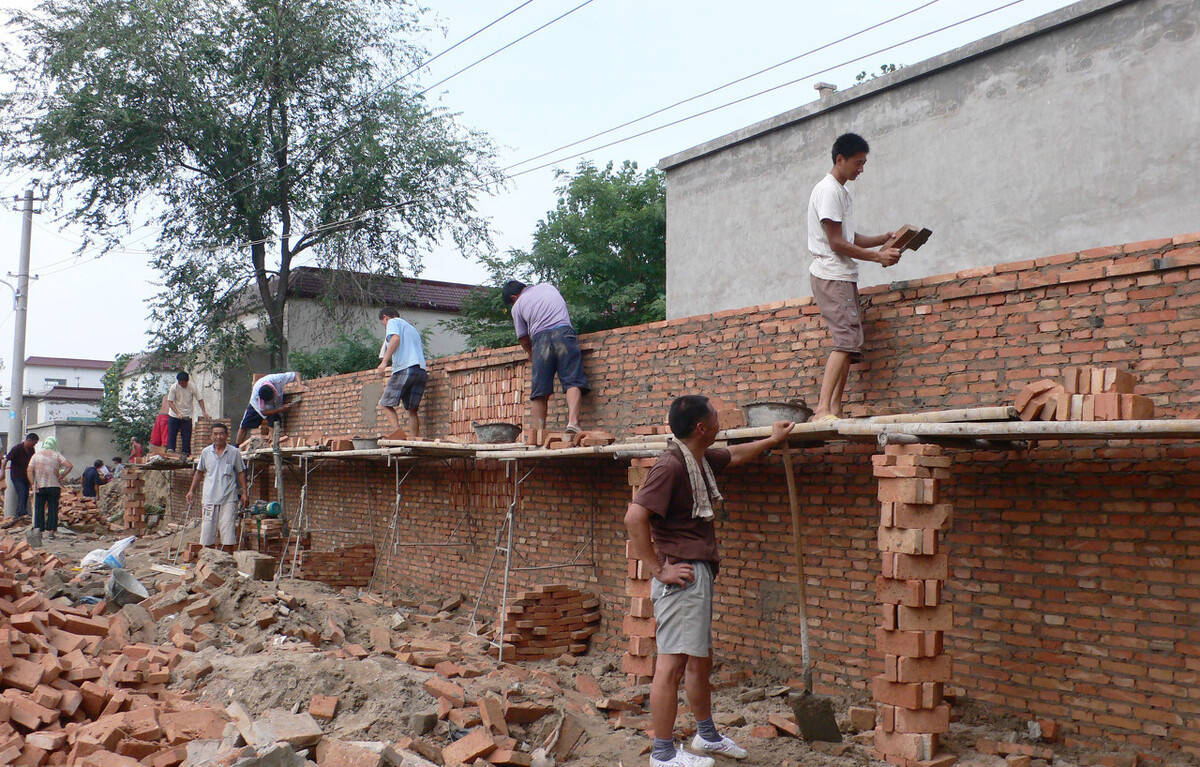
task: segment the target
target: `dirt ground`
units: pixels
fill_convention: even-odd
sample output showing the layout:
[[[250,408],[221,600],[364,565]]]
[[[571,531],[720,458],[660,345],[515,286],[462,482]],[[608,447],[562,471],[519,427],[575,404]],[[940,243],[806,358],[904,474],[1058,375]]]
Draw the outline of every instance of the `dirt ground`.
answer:
[[[588,675],[598,681],[605,694],[628,700],[648,693],[648,687],[629,689],[618,655],[594,651],[586,655],[498,668],[495,659],[485,656],[486,642],[467,634],[470,599],[454,613],[433,622],[414,621],[417,603],[397,597],[365,597],[355,590],[337,591],[321,583],[285,578],[277,582],[248,580],[226,571],[226,583],[213,592],[216,604],[213,636],[198,647],[200,657],[212,664],[212,672],[197,680],[179,679],[178,684],[195,689],[201,700],[224,706],[238,700],[255,716],[270,708],[305,709],[314,694],[338,696],[337,717],[324,725],[326,734],[345,740],[395,740],[414,735],[409,716],[436,711],[439,702],[422,687],[433,672],[375,652],[361,658],[339,657],[323,643],[320,649],[301,638],[301,631],[344,632],[346,645],[359,644],[370,649],[370,628],[386,625],[398,642],[446,642],[454,645],[458,663],[483,670],[471,687],[504,695],[552,700],[555,711],[530,725],[514,725],[512,734],[528,751],[551,734],[565,712],[576,712],[587,733],[565,763],[585,767],[624,767],[648,763],[647,711],[642,710],[615,717],[595,709],[594,701],[576,692],[576,675]],[[792,736],[755,737],[754,727],[765,725],[769,715],[789,715],[785,685],[765,674],[747,675],[743,670],[724,667],[713,676],[740,680],[713,692],[717,726],[751,751],[745,765],[844,767],[869,764],[872,733],[851,733],[845,720],[846,700],[836,706],[845,736],[845,745],[818,744],[814,747]],[[947,750],[960,755],[960,764],[976,767],[1002,767],[1004,758],[976,752],[978,739],[1030,743],[1023,721],[993,717],[986,707],[961,699],[955,705],[956,721],[945,740]],[[178,583],[178,575],[153,571],[153,565],[169,564],[169,550],[182,540],[177,526],[168,526],[139,540],[127,551],[127,568],[153,593]],[[121,535],[80,532],[44,541],[45,548],[73,566],[89,551],[108,546]],[[60,576],[46,582],[51,596],[102,597],[107,573],[79,574],[72,582]],[[1056,746],[1052,764],[1063,767],[1100,763],[1097,755],[1070,753]],[[424,738],[439,748],[456,735],[450,722],[442,719]],[[677,736],[690,738],[694,725],[682,696]],[[167,620],[145,628],[156,642],[168,640]],[[1197,764],[1172,756],[1164,760],[1168,766]],[[194,526],[181,535],[184,542],[197,539],[198,531]],[[259,626],[264,611],[275,613],[269,626]],[[1048,767],[1048,762],[1035,759],[1030,767]]]

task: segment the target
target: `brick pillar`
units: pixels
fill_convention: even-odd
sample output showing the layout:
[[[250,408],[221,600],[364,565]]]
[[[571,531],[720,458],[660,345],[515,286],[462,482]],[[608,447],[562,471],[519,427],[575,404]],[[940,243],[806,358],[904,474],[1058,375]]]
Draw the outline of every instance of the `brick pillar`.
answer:
[[[650,573],[644,563],[633,556],[632,543],[626,542],[627,569],[626,592],[631,601],[629,614],[624,617],[623,631],[628,640],[627,648],[622,660],[622,670],[629,674],[633,684],[647,683],[652,679],[655,657],[655,625],[650,597]],[[650,467],[654,464],[656,459],[633,459],[627,475],[632,495],[636,495],[644,482]]]
[[[123,487],[122,491],[123,519],[125,529],[140,535],[145,533],[146,524],[145,501],[143,469],[139,466],[131,462],[122,474]]]
[[[953,626],[952,606],[943,602],[943,585],[948,576],[948,555],[940,550],[940,532],[950,526],[952,506],[938,502],[940,481],[949,478],[951,461],[937,445],[888,445],[883,455],[872,456],[882,513],[877,542],[882,555],[882,573],[876,581],[882,619],[877,632],[877,645],[884,658],[884,672],[873,680],[873,695],[879,711],[874,744],[879,757],[899,767],[947,767],[958,758],[939,750],[939,737],[949,729],[949,704],[943,701],[943,685],[951,680],[951,658],[943,652],[943,634]]]

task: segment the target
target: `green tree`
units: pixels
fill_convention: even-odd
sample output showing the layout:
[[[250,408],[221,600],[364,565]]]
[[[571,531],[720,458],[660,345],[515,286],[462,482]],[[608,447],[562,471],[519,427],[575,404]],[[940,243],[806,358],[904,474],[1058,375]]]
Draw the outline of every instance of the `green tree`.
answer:
[[[568,304],[576,330],[581,333],[665,319],[665,181],[662,173],[652,168],[640,173],[636,163],[627,161],[616,171],[610,162],[602,170],[584,161],[573,175],[559,170],[558,204],[537,225],[530,251],[512,250],[505,256],[481,257],[490,274],[491,289],[474,292],[464,303],[461,316],[445,323],[467,336],[472,346],[494,347],[514,344],[512,321],[500,298],[500,286],[508,279],[519,279],[526,283],[549,282],[557,287]]]
[[[203,368],[242,364],[250,336],[238,318],[249,312],[262,317],[273,364],[288,357],[283,331],[289,271],[302,254],[329,268],[396,275],[419,272],[422,255],[437,241],[452,241],[468,255],[487,250],[487,224],[475,211],[475,199],[500,182],[491,145],[481,134],[462,128],[454,116],[428,103],[406,74],[416,69],[425,52],[405,41],[422,29],[421,12],[405,0],[248,0],[236,4],[209,0],[43,0],[34,11],[14,14],[24,53],[0,63],[13,87],[0,98],[0,164],[41,173],[55,185],[64,217],[87,228],[89,248],[120,248],[142,200],[156,213],[149,223],[157,237],[152,263],[161,275],[162,292],[151,307],[155,347],[164,353],[197,352]]]
[[[107,370],[102,380],[103,392],[100,404],[99,419],[113,431],[113,443],[118,453],[123,454],[128,451],[131,438],[137,437],[143,445],[147,445],[164,396],[168,388],[166,383],[152,375],[145,376],[122,392],[121,373],[132,356],[127,354],[118,356],[115,362]]]
[[[306,379],[335,375],[369,369],[377,366],[380,360],[378,354],[380,341],[363,328],[352,334],[339,333],[332,345],[312,352],[292,351],[289,356],[289,368],[298,372]]]

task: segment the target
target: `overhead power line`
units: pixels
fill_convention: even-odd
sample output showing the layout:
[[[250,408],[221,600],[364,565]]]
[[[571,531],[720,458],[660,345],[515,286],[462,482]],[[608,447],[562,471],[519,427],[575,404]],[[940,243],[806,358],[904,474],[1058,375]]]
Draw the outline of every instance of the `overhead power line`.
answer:
[[[562,20],[595,1],[593,0],[585,0],[566,11],[528,32],[464,66],[433,84],[417,91],[416,96],[422,96],[445,83],[554,24]],[[315,151],[314,156],[322,154],[340,140],[354,131],[368,119],[369,115],[363,116],[332,137]],[[374,92],[380,91],[421,68],[417,67]],[[229,193],[231,195],[238,194],[258,182],[252,181]],[[290,160],[277,169],[277,173],[293,166],[296,161]],[[505,15],[511,14],[523,6],[519,6]],[[533,0],[527,0],[526,5]]]
[[[614,132],[680,106],[713,94],[824,50],[833,46],[838,45],[916,13],[937,3],[940,0],[928,0],[928,2],[897,15],[881,21],[845,36],[816,47],[780,62],[689,97],[680,100],[612,127],[560,146],[503,168],[506,171],[535,161],[547,156]]]
[[[907,39],[846,60],[788,81],[701,111],[659,125],[628,136],[575,153],[538,166],[506,175],[509,179],[532,173],[593,152],[609,148],[724,109],[781,89],[850,64],[884,53],[1019,4],[1025,0],[1013,0],[1007,3]]]
[[[364,97],[358,105],[359,110],[368,103],[369,99],[386,89],[417,72],[534,2],[534,0],[525,0],[463,38],[429,58],[424,60],[407,71],[373,90]],[[363,117],[329,140],[317,152],[322,152],[334,143],[362,125],[367,117]],[[230,184],[236,179],[257,169],[265,164],[268,160],[260,160],[233,174],[228,179],[221,179],[221,183]],[[136,244],[145,240],[155,233],[152,233],[135,241],[131,244]],[[251,185],[244,185],[231,194],[240,193]],[[150,221],[137,227],[134,231],[151,226]],[[290,167],[290,162],[282,167]],[[504,47],[510,47],[512,42]],[[519,39],[530,36],[528,34]],[[138,199],[145,196],[145,192]]]

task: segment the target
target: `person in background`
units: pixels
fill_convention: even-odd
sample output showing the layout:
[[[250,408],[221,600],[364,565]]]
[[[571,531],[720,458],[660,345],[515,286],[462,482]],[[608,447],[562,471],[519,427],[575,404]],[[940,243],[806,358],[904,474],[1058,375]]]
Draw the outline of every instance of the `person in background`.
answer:
[[[58,525],[58,511],[61,492],[61,482],[73,469],[73,464],[58,452],[58,443],[56,437],[50,437],[44,441],[41,448],[29,462],[29,471],[35,495],[35,504],[33,528],[46,533],[51,540],[55,538]]]
[[[167,442],[168,430],[169,409],[167,397],[164,395],[152,429],[149,442],[152,447],[158,447],[165,450]]]
[[[101,459],[96,459],[93,464],[85,469],[82,474],[81,479],[83,497],[87,497],[94,498],[98,496],[98,486],[104,484],[109,480],[103,475],[104,464]]]
[[[140,440],[136,436],[131,438],[129,458],[130,463],[137,463],[144,454],[144,448]]]
[[[114,456],[112,459],[114,465],[111,472],[112,479],[119,479],[124,472],[125,468],[124,464],[120,456]]]
[[[24,517],[29,515],[30,480],[28,474],[28,465],[35,453],[38,437],[37,433],[28,433],[24,440],[13,447],[0,461],[0,477],[5,467],[9,469],[9,478],[12,483],[16,498],[14,508],[8,511],[9,519],[0,525],[0,529],[6,529],[15,525]]]
[[[169,390],[167,396],[168,408],[176,415],[168,417],[167,450],[176,451],[177,436],[181,439],[180,452],[186,456],[190,456],[194,405],[198,403],[205,418],[209,416],[204,402],[190,385],[190,376],[186,371],[180,371],[176,377],[176,382]]]

